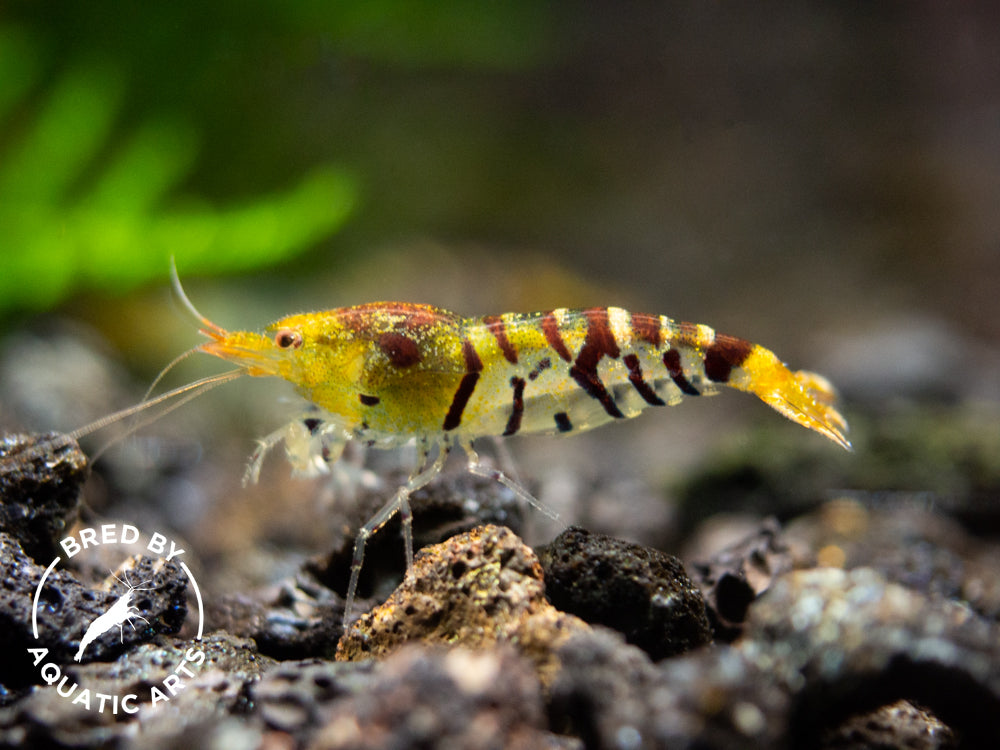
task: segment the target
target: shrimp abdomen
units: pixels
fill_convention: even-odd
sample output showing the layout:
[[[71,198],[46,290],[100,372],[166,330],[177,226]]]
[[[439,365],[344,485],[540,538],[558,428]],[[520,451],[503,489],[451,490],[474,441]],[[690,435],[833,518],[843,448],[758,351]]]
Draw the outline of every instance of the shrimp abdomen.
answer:
[[[483,365],[476,393],[467,402],[462,430],[475,434],[507,435],[536,432],[561,433],[590,429],[610,421],[632,417],[649,407],[678,404],[683,398],[716,393],[721,385],[753,393],[781,414],[849,449],[845,421],[833,405],[836,397],[828,381],[814,373],[790,371],[770,350],[740,338],[719,334],[709,327],[611,307],[576,310],[561,309],[523,315],[514,314],[467,320],[464,338],[473,344]]]

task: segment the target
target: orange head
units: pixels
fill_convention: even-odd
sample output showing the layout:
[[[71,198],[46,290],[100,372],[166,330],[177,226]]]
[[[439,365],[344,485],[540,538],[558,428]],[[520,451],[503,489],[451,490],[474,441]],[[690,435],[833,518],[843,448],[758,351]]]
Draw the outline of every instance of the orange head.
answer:
[[[229,331],[212,322],[198,311],[185,294],[177,275],[176,268],[172,265],[172,278],[175,291],[186,308],[201,324],[200,333],[211,340],[196,347],[191,351],[208,353],[237,365],[244,374],[255,376],[288,376],[288,366],[281,363],[290,360],[291,353],[300,348],[303,341],[301,333],[293,329],[285,328],[275,331],[268,330],[267,334],[245,331]]]
[[[204,320],[205,326],[199,331],[211,340],[196,347],[195,351],[207,353],[238,365],[246,374],[254,376],[281,375],[280,361],[285,350],[295,346],[287,336],[276,340],[255,332],[241,331],[229,332]]]

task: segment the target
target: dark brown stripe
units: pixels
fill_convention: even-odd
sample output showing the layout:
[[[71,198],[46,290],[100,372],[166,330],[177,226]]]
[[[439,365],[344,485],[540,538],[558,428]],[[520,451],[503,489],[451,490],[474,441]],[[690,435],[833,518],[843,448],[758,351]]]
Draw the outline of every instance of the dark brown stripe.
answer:
[[[483,368],[482,362],[474,346],[470,340],[464,338],[463,343],[463,356],[467,373],[479,373]]]
[[[603,356],[619,358],[620,351],[609,325],[607,308],[592,308],[582,311],[588,321],[588,327],[584,343],[569,374],[589,395],[599,401],[609,415],[615,418],[624,418],[624,414],[619,409],[605,386],[598,376],[597,367]]]
[[[568,415],[566,412],[559,412],[554,415],[554,420],[559,432],[564,433],[571,431],[573,427]]]
[[[538,378],[543,371],[551,367],[551,360],[548,358],[544,358],[538,362],[533,370],[529,373],[528,378],[532,381]]]
[[[714,344],[706,350],[704,358],[704,366],[706,375],[711,381],[724,383],[729,380],[733,368],[738,367],[746,360],[753,348],[753,344],[743,339],[724,335],[716,335]]]
[[[661,322],[659,316],[643,314],[632,313],[630,318],[634,336],[639,340],[647,343],[654,347],[658,347],[662,344],[661,335]]]
[[[550,347],[564,360],[568,362],[572,361],[572,356],[566,347],[559,330],[559,325],[554,315],[551,311],[544,314],[540,322],[542,331]]]
[[[688,395],[697,396],[702,394],[689,382],[683,371],[681,361],[680,352],[676,349],[670,349],[663,354],[663,362],[667,369],[673,381],[682,392]]]
[[[417,363],[421,357],[419,346],[415,341],[404,334],[396,332],[386,332],[379,335],[378,345],[392,365],[401,368],[409,367]]]
[[[623,360],[629,371],[629,380],[637,391],[648,404],[658,406],[662,406],[666,403],[660,398],[656,394],[650,386],[643,378],[640,362],[637,355],[633,353],[625,356]]]
[[[596,371],[597,364],[604,355],[616,359],[621,355],[618,345],[610,328],[608,310],[604,308],[591,308],[583,311],[583,315],[587,318],[588,327],[584,343],[576,359],[576,366],[584,370]]]
[[[519,429],[521,424],[524,408],[524,404],[523,395],[526,383],[525,379],[518,377],[512,377],[510,381],[513,391],[513,401],[512,410],[507,424],[503,434],[505,436],[514,435]]]
[[[499,316],[485,316],[481,319],[496,339],[503,355],[512,364],[517,364],[518,360],[518,353],[510,341],[507,335],[506,324]]]
[[[380,397],[364,394],[359,394],[360,402],[364,405],[368,406],[372,406],[377,405],[380,401]]]
[[[471,341],[466,338],[463,342],[463,355],[467,372],[463,377],[456,391],[443,424],[443,430],[451,430],[459,426],[465,408],[474,391],[480,377],[480,373],[483,368],[482,362]]]
[[[697,325],[689,322],[680,322],[674,338],[679,345],[697,346],[699,337]]]
[[[464,375],[455,393],[450,407],[443,424],[443,429],[447,431],[458,427],[461,422],[463,412],[475,388],[477,382],[480,377],[480,372],[471,372]]]
[[[601,380],[595,372],[585,372],[575,366],[570,368],[569,374],[589,395],[599,401],[610,416],[614,418],[624,418],[624,415],[617,406]]]

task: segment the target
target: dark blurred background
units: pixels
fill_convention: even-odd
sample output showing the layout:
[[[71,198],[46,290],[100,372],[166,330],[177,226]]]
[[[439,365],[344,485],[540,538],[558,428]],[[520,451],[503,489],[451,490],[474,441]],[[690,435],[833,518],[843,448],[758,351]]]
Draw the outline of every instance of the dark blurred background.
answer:
[[[127,406],[163,364],[198,341],[193,324],[171,300],[167,273],[171,254],[196,306],[226,328],[258,328],[284,313],[386,299],[429,302],[470,315],[552,307],[614,304],[694,321],[764,343],[793,365],[823,371],[842,388],[850,414],[872,414],[901,401],[969,404],[994,411],[1000,396],[1000,319],[995,304],[1000,276],[1000,10],[995,3],[465,2],[364,2],[117,3],[7,2],[0,11],[0,329],[5,337],[0,420],[6,427],[71,429],[106,410]],[[515,441],[530,474],[554,464],[663,478],[753,420],[776,430],[797,430],[757,405],[729,395],[564,442],[535,439],[531,456]],[[242,452],[282,416],[281,393],[243,382],[206,397],[187,434],[238,431]],[[87,381],[67,342],[89,341],[121,370],[112,380],[124,389]],[[235,423],[205,415],[227,404],[237,416]],[[192,377],[213,371],[214,362],[184,370]],[[580,467],[582,450],[598,458]],[[244,413],[263,404],[267,417]]]

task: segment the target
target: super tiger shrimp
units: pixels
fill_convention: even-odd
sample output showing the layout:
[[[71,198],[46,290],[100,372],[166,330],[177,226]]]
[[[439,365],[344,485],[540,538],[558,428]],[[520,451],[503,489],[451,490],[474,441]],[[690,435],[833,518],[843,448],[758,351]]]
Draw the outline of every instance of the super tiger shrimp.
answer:
[[[415,442],[419,456],[418,468],[356,535],[343,621],[349,623],[367,539],[399,512],[408,566],[413,560],[411,493],[433,481],[454,449],[465,451],[468,472],[495,480],[535,507],[541,505],[507,474],[482,464],[472,444],[477,438],[523,434],[571,434],[637,415],[648,407],[675,405],[685,398],[714,394],[721,385],[753,394],[784,416],[850,450],[846,421],[836,408],[832,384],[816,373],[789,370],[770,350],[740,338],[717,333],[710,327],[612,307],[466,317],[425,304],[382,302],[288,316],[269,325],[263,333],[225,330],[199,313],[185,295],[174,270],[173,279],[178,296],[202,324],[200,333],[210,339],[170,363],[200,351],[238,365],[236,370],[200,380],[76,431],[77,437],[181,395],[168,410],[220,384],[244,375],[281,377],[318,410],[265,437],[248,465],[246,480],[256,481],[265,453],[283,441],[292,464],[303,470],[335,462],[352,439],[376,448],[391,448]]]

